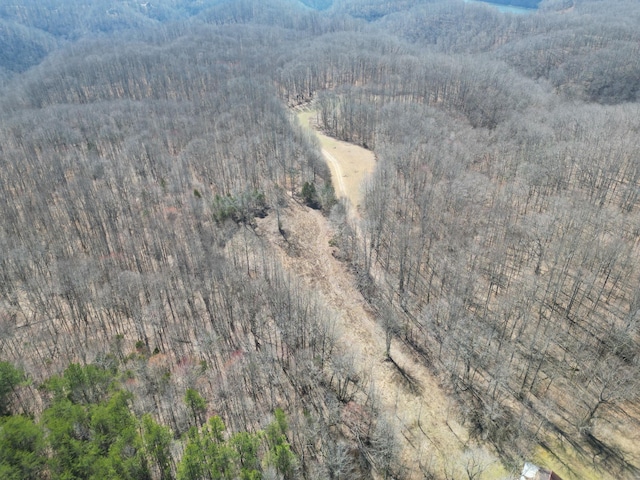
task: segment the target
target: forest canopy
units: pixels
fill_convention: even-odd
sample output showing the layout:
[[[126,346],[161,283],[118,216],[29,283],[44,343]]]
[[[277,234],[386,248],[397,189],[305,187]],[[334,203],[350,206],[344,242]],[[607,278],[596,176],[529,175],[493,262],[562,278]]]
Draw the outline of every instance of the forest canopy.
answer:
[[[640,319],[638,246],[640,195],[640,4],[626,0],[494,1],[533,9],[517,16],[480,2],[441,0],[160,0],[153,2],[31,0],[0,5],[0,378],[0,477],[7,478],[506,478],[517,477],[524,461],[544,462],[567,478],[631,479],[640,476]],[[337,179],[326,162],[329,146],[312,130],[375,154],[375,171],[363,182],[361,205],[351,205],[334,190]]]

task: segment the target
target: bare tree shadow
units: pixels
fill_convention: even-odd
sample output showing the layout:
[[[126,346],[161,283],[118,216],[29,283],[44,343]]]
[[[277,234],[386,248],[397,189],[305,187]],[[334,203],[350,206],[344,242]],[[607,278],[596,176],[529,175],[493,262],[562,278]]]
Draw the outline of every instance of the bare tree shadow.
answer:
[[[590,432],[585,432],[584,437],[593,454],[593,460],[594,464],[598,465],[610,472],[614,472],[618,478],[640,478],[640,469],[626,461],[626,454],[621,448],[606,444],[596,437]]]
[[[403,368],[390,356],[385,360],[393,365],[401,380],[404,386],[407,387],[410,392],[415,395],[420,395],[423,390],[422,386],[418,380],[410,374],[407,370]]]

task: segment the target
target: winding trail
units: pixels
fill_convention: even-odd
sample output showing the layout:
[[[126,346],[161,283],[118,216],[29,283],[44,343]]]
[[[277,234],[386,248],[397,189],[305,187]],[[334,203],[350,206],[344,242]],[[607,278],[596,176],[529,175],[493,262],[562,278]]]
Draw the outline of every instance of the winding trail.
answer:
[[[331,176],[338,182],[337,189],[339,196],[347,197],[347,191],[343,177],[344,175],[341,168],[340,164],[336,158],[324,148],[322,150],[324,157],[328,160],[333,172],[336,174]],[[336,187],[334,184],[334,188]]]
[[[297,118],[310,135],[319,141],[322,152],[330,169],[334,186],[337,196],[347,198],[352,208],[350,213],[357,216],[363,197],[362,186],[376,168],[376,161],[374,153],[356,145],[341,141],[323,134],[315,128],[317,121],[315,111],[304,111],[297,114]]]

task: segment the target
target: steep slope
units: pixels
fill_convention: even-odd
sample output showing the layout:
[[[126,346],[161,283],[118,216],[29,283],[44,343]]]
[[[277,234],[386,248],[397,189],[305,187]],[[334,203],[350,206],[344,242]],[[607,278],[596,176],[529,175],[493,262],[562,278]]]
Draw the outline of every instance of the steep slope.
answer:
[[[503,478],[506,474],[495,455],[470,441],[465,428],[456,420],[456,409],[428,368],[402,343],[392,341],[389,358],[385,356],[387,338],[385,330],[376,320],[376,314],[358,290],[354,276],[346,263],[338,259],[337,249],[332,246],[336,228],[319,212],[293,202],[281,217],[282,236],[274,215],[258,221],[258,233],[265,236],[273,246],[280,261],[292,274],[301,279],[335,310],[338,330],[338,350],[349,352],[345,360],[358,380],[344,406],[345,411],[353,408],[353,404],[371,402],[372,391],[382,414],[395,428],[401,448],[401,459],[407,470],[408,478],[421,478],[427,472],[433,472],[440,477],[449,475],[458,478],[469,468],[486,472],[486,478]],[[349,149],[335,149],[326,162],[353,163],[353,157],[364,158],[365,165],[372,153],[351,144]],[[349,198],[360,195],[360,186],[351,184],[348,190],[334,177],[334,188]]]

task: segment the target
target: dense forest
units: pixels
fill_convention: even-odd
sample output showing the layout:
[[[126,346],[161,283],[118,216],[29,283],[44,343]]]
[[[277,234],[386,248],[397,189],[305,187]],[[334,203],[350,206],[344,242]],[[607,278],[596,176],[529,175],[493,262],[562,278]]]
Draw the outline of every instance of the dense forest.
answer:
[[[487,4],[457,0],[159,0],[154,2],[28,0],[0,6],[0,478],[295,479],[445,479],[518,478],[524,461],[543,462],[570,478],[633,479],[640,474],[640,96],[640,5],[630,0],[558,0],[494,2],[538,8],[526,14],[507,14]],[[398,373],[397,385],[378,385],[354,355],[357,332],[341,325],[341,303],[314,288],[313,263],[304,275],[288,262],[308,258],[300,250],[307,235],[297,216],[318,214],[332,235],[330,246],[384,337],[374,368]],[[418,421],[409,425],[391,407],[400,395],[429,399],[397,352],[414,359],[434,376],[451,403],[446,413],[465,430],[459,451],[444,451]],[[312,113],[314,125],[328,135],[373,151],[377,162],[359,208],[337,197],[319,142],[293,114],[303,108]]]

